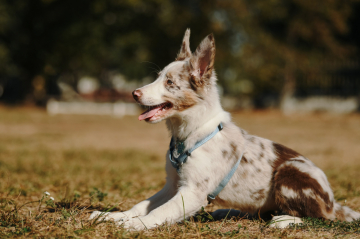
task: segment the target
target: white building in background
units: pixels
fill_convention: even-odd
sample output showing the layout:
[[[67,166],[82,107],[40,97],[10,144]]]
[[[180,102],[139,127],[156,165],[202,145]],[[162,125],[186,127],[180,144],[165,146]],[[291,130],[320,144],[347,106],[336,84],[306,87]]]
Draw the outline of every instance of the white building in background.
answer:
[[[86,76],[81,78],[80,78],[79,82],[78,80],[77,88],[80,94],[89,94],[93,93],[97,90],[99,89],[100,85],[97,79],[93,77]]]
[[[284,114],[300,113],[309,112],[329,112],[339,114],[345,114],[355,112],[359,109],[359,103],[357,98],[355,97],[342,98],[338,97],[313,96],[306,98],[300,99],[293,97],[290,98],[285,101],[281,109]]]
[[[135,81],[127,82],[125,77],[120,74],[116,74],[109,78],[114,88],[101,88],[99,81],[93,77],[85,76],[80,78],[77,84],[77,91],[72,87],[64,82],[58,82],[59,89],[61,90],[61,96],[60,100],[50,99],[47,103],[47,112],[52,115],[63,114],[94,115],[112,115],[118,117],[129,115],[136,115],[139,113],[138,104],[133,101],[131,93],[134,88],[135,90],[138,86]]]
[[[139,111],[137,104],[133,103],[116,102],[114,103],[84,102],[73,101],[69,102],[63,101],[49,100],[47,104],[47,112],[52,115],[63,114],[68,114],[91,115],[112,115],[117,117],[121,117],[127,115],[137,115]]]

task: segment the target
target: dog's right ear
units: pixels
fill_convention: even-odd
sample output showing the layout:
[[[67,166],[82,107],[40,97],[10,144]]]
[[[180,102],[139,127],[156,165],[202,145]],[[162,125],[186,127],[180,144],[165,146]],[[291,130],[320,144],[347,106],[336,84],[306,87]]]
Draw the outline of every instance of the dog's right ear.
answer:
[[[178,61],[182,61],[186,59],[186,58],[190,58],[192,55],[190,48],[189,42],[190,34],[190,29],[188,28],[185,32],[184,38],[183,39],[181,48],[175,60]]]

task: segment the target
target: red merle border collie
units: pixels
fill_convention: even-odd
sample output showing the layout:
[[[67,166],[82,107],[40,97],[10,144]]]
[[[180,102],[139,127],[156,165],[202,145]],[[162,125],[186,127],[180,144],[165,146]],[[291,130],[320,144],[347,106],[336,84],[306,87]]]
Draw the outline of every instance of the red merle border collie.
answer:
[[[241,161],[231,178],[212,203],[228,208],[234,208],[250,215],[278,211],[284,216],[273,216],[271,226],[286,227],[291,223],[299,223],[302,217],[308,217],[347,221],[360,219],[360,214],[336,202],[325,174],[308,159],[296,152],[282,145],[263,138],[251,135],[231,122],[230,114],[222,109],[216,85],[217,78],[214,70],[215,50],[215,41],[212,34],[208,35],[192,54],[189,44],[190,31],[188,28],[185,33],[180,51],[175,60],[163,69],[154,82],[134,91],[133,95],[136,101],[150,109],[139,116],[139,120],[155,123],[165,120],[173,139],[173,151],[167,152],[166,167],[167,176],[165,187],[153,196],[139,203],[128,211],[109,213],[93,212],[90,218],[101,217],[105,220],[112,220],[128,229],[136,230],[149,229],[165,223],[175,223],[193,215],[208,203],[207,195],[215,190],[241,157]],[[186,162],[179,169],[174,168],[169,159],[169,152],[176,158],[181,150],[188,150],[215,130],[221,122],[223,128],[208,141],[189,155]],[[217,211],[213,215],[221,213]]]

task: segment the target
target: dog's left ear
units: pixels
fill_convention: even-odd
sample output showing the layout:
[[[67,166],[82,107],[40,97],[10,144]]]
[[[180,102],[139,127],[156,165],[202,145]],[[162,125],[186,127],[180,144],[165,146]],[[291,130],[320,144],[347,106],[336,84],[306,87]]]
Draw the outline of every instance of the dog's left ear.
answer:
[[[214,65],[215,55],[215,40],[213,34],[210,34],[203,40],[197,48],[195,53],[194,54],[190,59],[190,63],[191,73],[193,77],[197,84],[201,84],[205,83],[207,79],[210,79]]]
[[[186,58],[190,58],[192,54],[190,48],[189,41],[190,35],[190,31],[189,27],[186,31],[184,36],[183,39],[181,48],[175,60],[178,61],[182,61],[186,59]]]

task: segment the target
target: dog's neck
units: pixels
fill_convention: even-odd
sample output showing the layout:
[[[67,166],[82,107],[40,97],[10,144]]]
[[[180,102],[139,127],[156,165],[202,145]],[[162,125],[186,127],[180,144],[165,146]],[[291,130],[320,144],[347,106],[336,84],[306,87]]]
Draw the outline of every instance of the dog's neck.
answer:
[[[166,123],[172,137],[177,141],[185,141],[185,146],[188,148],[193,146],[197,142],[208,135],[216,129],[220,122],[226,123],[224,122],[230,121],[230,117],[228,113],[223,110],[220,104],[218,92],[214,86],[208,93],[206,98],[202,102],[183,112],[179,115],[167,119]]]

